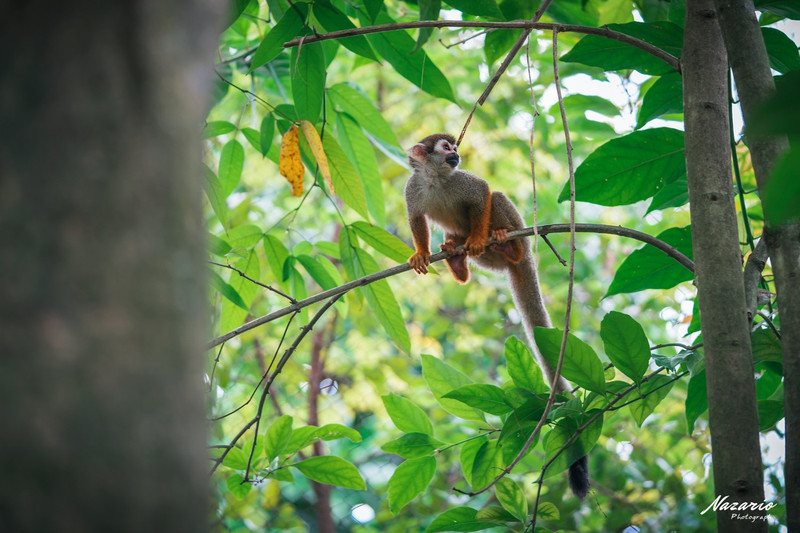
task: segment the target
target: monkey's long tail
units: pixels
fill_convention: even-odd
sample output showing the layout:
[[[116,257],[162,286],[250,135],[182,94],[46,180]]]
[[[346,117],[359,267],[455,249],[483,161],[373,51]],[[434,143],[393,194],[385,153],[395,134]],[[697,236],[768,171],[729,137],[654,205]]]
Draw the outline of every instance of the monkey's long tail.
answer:
[[[554,370],[541,355],[535,343],[533,328],[538,326],[545,327],[551,327],[551,321],[544,304],[532,255],[528,250],[520,263],[509,266],[509,283],[516,307],[521,316],[522,320],[530,346],[546,376],[549,383],[553,386]],[[583,456],[572,464],[569,468],[569,479],[570,487],[574,495],[583,500],[589,489],[588,456]],[[559,378],[555,386],[558,393],[568,390],[569,385],[563,378]]]

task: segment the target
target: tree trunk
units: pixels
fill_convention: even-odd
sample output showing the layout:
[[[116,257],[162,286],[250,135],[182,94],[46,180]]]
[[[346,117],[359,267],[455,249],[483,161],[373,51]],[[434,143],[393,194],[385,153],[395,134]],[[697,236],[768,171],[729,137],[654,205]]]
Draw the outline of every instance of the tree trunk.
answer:
[[[784,478],[786,483],[787,524],[789,531],[800,531],[800,224],[796,221],[782,225],[770,224],[771,213],[765,210],[766,227],[764,233],[774,274],[780,318],[784,377],[784,396],[786,419],[786,457]],[[763,39],[751,0],[716,0],[720,16],[720,24],[728,51],[745,122],[749,123],[759,112],[760,105],[774,93],[775,88]],[[762,198],[770,173],[778,158],[789,146],[785,136],[774,137],[748,139],[756,179]]]
[[[0,250],[1,310],[0,342],[4,350],[0,374],[5,434],[0,441],[0,531],[206,531],[209,501],[202,378],[203,344],[207,330],[203,224],[201,206],[200,136],[216,38],[211,1],[141,2],[7,3],[0,11],[0,45],[8,52],[0,69],[0,222],[4,243]]]
[[[684,45],[682,58],[687,169],[691,210],[693,249],[705,356],[715,493],[731,502],[763,502],[764,498],[756,393],[732,182],[731,156],[728,139],[727,59],[712,0],[689,0],[687,4]],[[719,531],[728,532],[751,531],[767,531],[766,521],[735,520],[731,511],[718,510],[716,514]]]

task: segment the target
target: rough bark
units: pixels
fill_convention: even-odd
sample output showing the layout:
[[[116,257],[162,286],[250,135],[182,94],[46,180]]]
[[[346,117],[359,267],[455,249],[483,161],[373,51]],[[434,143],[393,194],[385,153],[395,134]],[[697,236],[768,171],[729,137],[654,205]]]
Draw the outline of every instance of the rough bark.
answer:
[[[0,385],[5,429],[0,444],[0,531],[205,531],[209,501],[202,378],[202,358],[206,316],[204,242],[201,203],[200,133],[207,97],[218,19],[209,1],[141,2],[6,3],[0,10],[0,44],[7,52],[0,74],[0,220],[4,242],[0,250],[0,340],[5,352],[0,361]]]
[[[771,213],[766,209],[765,214],[766,226],[764,233],[774,274],[781,328],[784,377],[784,396],[786,419],[786,455],[785,472],[788,525],[789,531],[800,531],[800,224],[796,220],[788,224],[776,225],[771,223]],[[720,17],[720,22],[746,124],[756,117],[763,102],[773,95],[775,88],[765,47],[752,0],[716,0]],[[785,136],[748,138],[748,141],[758,187],[762,197],[772,169],[780,156],[789,146]]]
[[[732,502],[763,502],[764,498],[756,395],[732,181],[731,156],[728,139],[727,59],[714,7],[713,0],[688,0],[686,11],[686,21],[682,62],[683,70],[686,155],[691,213],[693,248],[705,357],[714,478],[716,493]],[[719,532],[768,531],[765,521],[753,522],[735,519],[732,512],[719,510],[716,514]]]

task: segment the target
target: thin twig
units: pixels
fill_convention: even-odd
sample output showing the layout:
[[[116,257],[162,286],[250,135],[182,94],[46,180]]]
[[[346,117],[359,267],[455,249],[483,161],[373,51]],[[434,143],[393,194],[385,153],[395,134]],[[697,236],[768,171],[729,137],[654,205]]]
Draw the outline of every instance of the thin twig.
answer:
[[[322,308],[321,307],[307,325],[303,327],[301,332],[297,337],[289,348],[285,351],[272,374],[266,383],[261,396],[255,419],[255,428],[252,446],[248,460],[245,475],[243,480],[247,482],[249,475],[253,455],[258,439],[258,430],[265,401],[271,386],[274,381],[280,373],[303,339],[313,328],[316,323],[342,295],[338,295],[330,299]]]
[[[224,264],[209,260],[208,263],[220,267],[229,269],[237,273],[242,277],[247,280],[279,295],[285,298],[294,304],[298,302],[296,299],[273,287],[252,278],[239,269],[228,264]]]
[[[336,295],[329,300],[314,316],[308,324],[302,328],[301,333],[296,337],[291,346],[287,348],[277,365],[274,372],[267,381],[263,389],[256,415],[242,427],[225,448],[223,452],[216,460],[210,471],[209,475],[213,475],[216,470],[222,463],[225,457],[251,426],[256,425],[256,430],[250,456],[248,460],[246,475],[244,477],[244,481],[248,480],[249,472],[251,464],[253,452],[257,443],[258,429],[265,401],[271,386],[277,376],[281,371],[302,340],[324,314],[342,295]]]
[[[556,88],[566,143],[566,150],[568,161],[570,192],[570,261],[568,295],[566,304],[565,321],[560,357],[558,364],[557,375],[559,375],[565,352],[570,321],[570,316],[573,297],[574,284],[575,242],[575,182],[573,152],[561,87],[558,64],[558,31],[552,31],[552,46],[554,77],[554,84]],[[542,484],[541,480],[545,477],[543,472],[540,477],[535,503],[531,513],[531,528],[535,528],[540,500]]]
[[[467,129],[478,106],[482,106],[495,86],[517,55],[522,46],[528,41],[532,28],[526,28],[518,38],[495,73],[472,109],[460,134],[457,145],[460,145],[466,133]],[[530,21],[532,23],[537,23],[552,0],[544,0]]]
[[[227,413],[210,419],[213,422],[218,421],[234,414],[248,405],[252,400],[261,385],[267,377],[271,368],[284,341],[290,326],[295,317],[299,314],[295,311],[290,317],[285,328],[282,336],[277,346],[269,367],[265,368],[259,381],[254,388],[250,396],[246,402],[238,407]]]
[[[676,71],[680,72],[680,62],[676,57],[661,49],[647,42],[625,34],[604,28],[576,25],[533,22],[529,20],[520,20],[500,22],[492,21],[475,21],[436,20],[432,21],[415,21],[369,26],[319,34],[305,37],[304,44],[308,44],[326,40],[393,31],[423,28],[481,28],[537,30],[556,31],[563,33],[579,33],[595,35],[619,41],[642,50],[665,62]],[[300,38],[296,38],[286,42],[283,46],[288,49],[299,45]]]
[[[317,294],[258,318],[213,339],[207,343],[206,348],[210,349],[245,332],[308,306],[338,295],[344,294],[356,288],[411,270],[407,263],[403,263],[379,272],[371,274]],[[637,230],[616,226],[597,224],[585,224],[575,223],[575,231],[579,233],[597,233],[612,234],[636,239],[651,245],[660,250],[690,271],[694,272],[693,262],[676,248],[652,236]],[[552,233],[566,233],[570,231],[570,224],[554,224],[540,226],[536,229],[541,236]],[[509,240],[533,235],[535,230],[530,227],[510,232],[507,235]],[[445,252],[439,252],[430,256],[430,262],[434,263],[443,260],[449,255]],[[486,244],[491,244],[495,242],[490,239]]]

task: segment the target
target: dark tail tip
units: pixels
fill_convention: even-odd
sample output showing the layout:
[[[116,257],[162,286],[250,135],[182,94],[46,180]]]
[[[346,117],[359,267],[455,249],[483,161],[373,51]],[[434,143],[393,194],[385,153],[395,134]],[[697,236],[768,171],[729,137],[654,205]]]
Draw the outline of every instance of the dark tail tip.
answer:
[[[583,456],[572,464],[569,468],[569,482],[572,493],[581,500],[583,500],[587,494],[590,486],[589,481],[588,460],[588,456]]]

